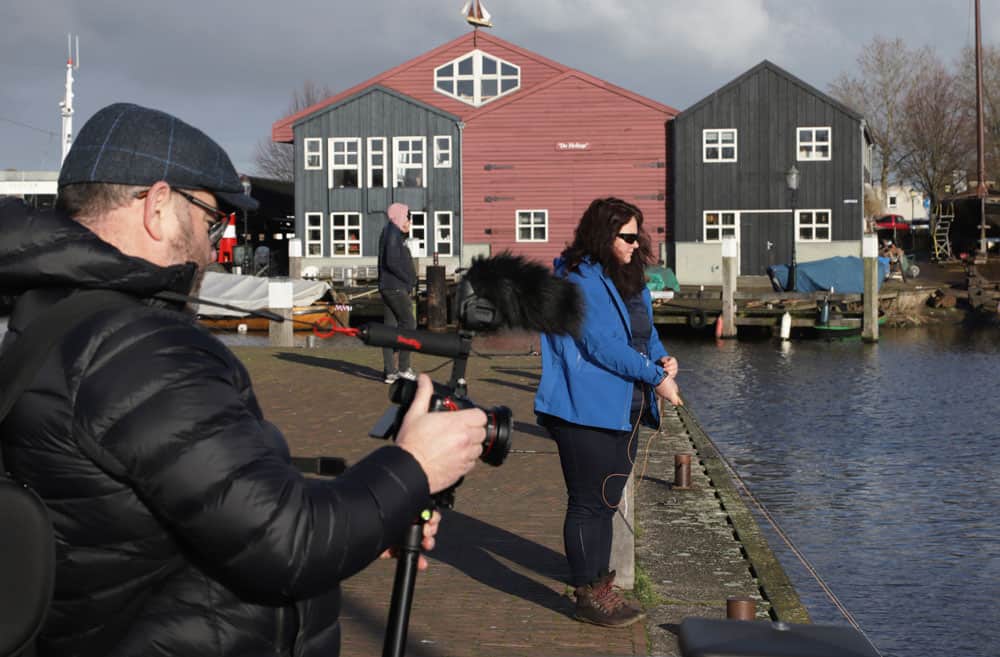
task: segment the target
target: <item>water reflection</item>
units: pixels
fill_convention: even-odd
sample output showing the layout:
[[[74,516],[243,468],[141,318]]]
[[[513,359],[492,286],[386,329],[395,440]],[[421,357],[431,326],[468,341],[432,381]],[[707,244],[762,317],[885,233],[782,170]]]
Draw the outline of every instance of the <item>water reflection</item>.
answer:
[[[772,341],[712,343],[667,336],[665,345],[681,360],[683,392],[705,429],[885,655],[995,655],[1000,642],[1000,531],[993,515],[1000,502],[1000,455],[994,447],[1000,434],[996,421],[996,385],[1000,368],[1000,332],[994,329],[969,330],[951,327],[883,331],[879,344],[869,345],[856,341]],[[817,622],[846,623],[803,568],[786,552],[781,557]]]

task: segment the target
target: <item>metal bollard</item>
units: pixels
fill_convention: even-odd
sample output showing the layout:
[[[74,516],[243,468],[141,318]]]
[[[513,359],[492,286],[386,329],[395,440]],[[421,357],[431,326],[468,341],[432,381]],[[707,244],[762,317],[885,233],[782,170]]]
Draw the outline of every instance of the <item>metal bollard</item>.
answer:
[[[691,488],[691,479],[690,468],[691,454],[676,454],[674,459],[675,463],[674,482],[673,489],[687,489]]]
[[[756,617],[756,605],[754,599],[746,596],[739,596],[735,597],[731,597],[727,599],[727,619],[734,620],[753,621]]]

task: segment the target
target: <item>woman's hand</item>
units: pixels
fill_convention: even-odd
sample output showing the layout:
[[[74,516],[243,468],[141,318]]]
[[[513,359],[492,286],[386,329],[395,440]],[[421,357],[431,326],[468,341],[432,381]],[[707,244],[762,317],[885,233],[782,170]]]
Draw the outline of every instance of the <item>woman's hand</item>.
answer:
[[[435,537],[439,527],[441,519],[441,515],[438,511],[434,511],[430,520],[423,524],[423,537],[421,543],[422,551],[429,551],[433,549],[435,545]],[[380,555],[379,559],[385,559],[398,557],[398,549],[394,547],[387,550]],[[428,560],[421,554],[418,558],[418,570],[422,571],[428,569]]]
[[[667,373],[668,377],[674,377],[677,375],[679,368],[677,359],[669,355],[667,358],[660,360],[660,364],[664,371]]]
[[[667,375],[654,389],[655,393],[660,397],[668,401],[675,406],[683,406],[683,401],[680,396],[679,390],[676,381],[672,375]]]

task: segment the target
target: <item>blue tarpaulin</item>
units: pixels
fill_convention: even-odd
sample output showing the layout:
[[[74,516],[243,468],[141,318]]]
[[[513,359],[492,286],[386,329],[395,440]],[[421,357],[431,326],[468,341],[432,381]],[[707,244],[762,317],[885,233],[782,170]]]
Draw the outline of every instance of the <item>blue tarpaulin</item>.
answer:
[[[829,291],[832,287],[837,293],[863,293],[864,272],[862,259],[858,257],[842,256],[796,264],[795,292]],[[787,281],[788,265],[775,265],[768,268],[768,274],[776,291],[784,291]],[[880,288],[889,271],[888,258],[878,257],[878,266],[877,287]]]

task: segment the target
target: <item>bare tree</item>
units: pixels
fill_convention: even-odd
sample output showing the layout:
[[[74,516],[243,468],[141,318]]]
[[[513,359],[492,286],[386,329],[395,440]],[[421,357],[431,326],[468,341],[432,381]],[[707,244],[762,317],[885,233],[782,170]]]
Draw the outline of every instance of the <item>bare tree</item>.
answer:
[[[294,176],[294,148],[292,144],[278,143],[273,141],[268,137],[262,139],[257,143],[254,156],[254,162],[258,175],[284,181],[292,181]],[[295,91],[291,102],[283,117],[293,114],[309,107],[334,94],[328,87],[319,87],[310,80],[306,80],[300,90]]]
[[[984,137],[984,155],[987,180],[996,180],[1000,172],[1000,51],[997,47],[984,45],[982,50]],[[951,102],[962,102],[967,108],[971,116],[971,120],[975,122],[976,85],[975,52],[971,47],[965,49],[959,61],[956,94]],[[977,171],[974,149],[962,166],[968,173]],[[975,147],[975,134],[972,134],[973,148]]]
[[[843,73],[831,84],[829,90],[832,96],[864,116],[875,147],[874,162],[883,201],[887,198],[887,189],[890,183],[900,178],[899,164],[902,155],[898,144],[900,124],[903,117],[902,107],[916,73],[930,56],[930,51],[926,48],[914,51],[907,48],[900,38],[889,40],[877,35],[862,51],[857,60],[858,68],[856,75]]]
[[[952,180],[954,171],[963,167],[968,161],[970,151],[974,153],[974,108],[962,102],[958,77],[948,71],[936,57],[930,56],[916,76],[902,103],[902,120],[899,125],[897,145],[901,153],[899,172],[901,176],[919,188],[934,202],[942,198]]]

